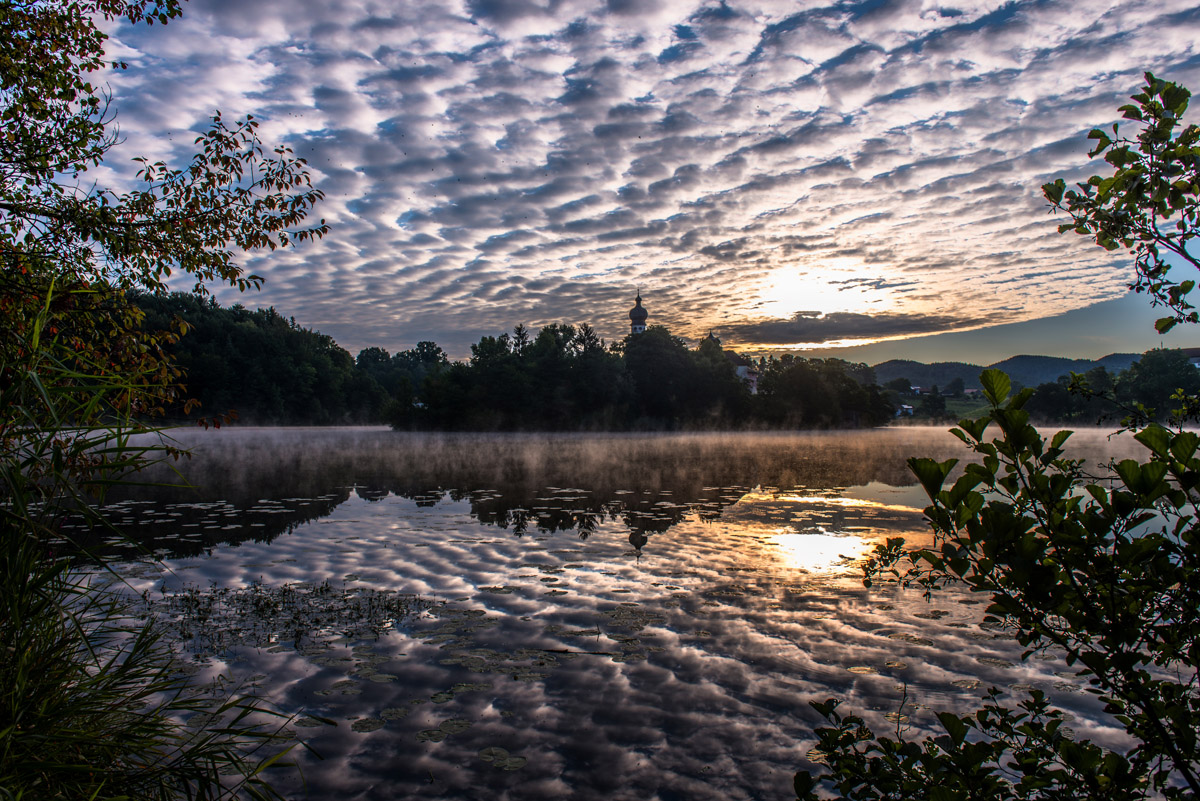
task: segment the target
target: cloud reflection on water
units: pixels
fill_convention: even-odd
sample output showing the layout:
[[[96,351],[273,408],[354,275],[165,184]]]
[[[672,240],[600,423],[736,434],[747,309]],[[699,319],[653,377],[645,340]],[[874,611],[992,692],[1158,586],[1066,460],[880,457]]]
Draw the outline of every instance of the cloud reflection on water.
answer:
[[[305,764],[308,789],[287,785],[293,797],[326,798],[640,798],[741,799],[785,796],[818,722],[807,701],[834,696],[885,728],[907,684],[912,726],[933,726],[932,710],[972,705],[986,687],[1040,686],[1078,718],[1071,726],[1110,745],[1120,741],[1060,660],[1019,662],[1020,648],[1002,632],[981,629],[976,600],[950,590],[927,602],[917,593],[860,585],[855,559],[885,536],[926,536],[920,507],[902,465],[908,454],[961,455],[961,446],[942,432],[894,431],[784,436],[414,438],[383,432],[225,433],[193,463],[204,502],[189,511],[215,521],[201,550],[177,551],[166,573],[139,567],[130,581],[135,590],[215,583],[221,587],[311,582],[418,594],[445,604],[375,640],[317,641],[271,653],[242,647],[217,662],[241,675],[265,674],[261,690],[288,710],[334,718],[340,725],[297,729],[327,760]],[[117,509],[156,521],[160,543],[187,515],[162,522],[174,498]],[[263,536],[236,527],[242,508],[281,522]],[[495,746],[529,762],[509,772],[479,756]],[[303,523],[294,518],[323,497],[323,515]]]

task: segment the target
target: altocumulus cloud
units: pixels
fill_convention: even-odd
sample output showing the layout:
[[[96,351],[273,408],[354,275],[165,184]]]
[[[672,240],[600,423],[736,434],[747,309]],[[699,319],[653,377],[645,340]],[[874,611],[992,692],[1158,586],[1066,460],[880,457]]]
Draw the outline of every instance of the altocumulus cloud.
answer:
[[[181,161],[212,110],[259,116],[267,140],[287,142],[309,160],[328,199],[320,211],[334,227],[324,242],[247,263],[267,279],[265,290],[245,303],[272,304],[354,349],[373,343],[396,350],[432,338],[459,355],[477,338],[523,323],[590,322],[607,338],[622,336],[630,297],[640,285],[655,321],[689,337],[717,328],[736,346],[906,336],[1047,316],[1122,294],[1126,265],[1075,238],[1059,237],[1038,188],[1046,179],[1087,175],[1085,131],[1106,122],[1147,71],[1200,86],[1200,11],[1188,0],[940,3],[912,0],[800,4],[778,0],[513,0],[250,3],[196,0],[166,29],[115,29],[112,44],[132,68],[106,77],[115,91],[126,154]],[[129,182],[133,172],[114,158],[104,178]]]

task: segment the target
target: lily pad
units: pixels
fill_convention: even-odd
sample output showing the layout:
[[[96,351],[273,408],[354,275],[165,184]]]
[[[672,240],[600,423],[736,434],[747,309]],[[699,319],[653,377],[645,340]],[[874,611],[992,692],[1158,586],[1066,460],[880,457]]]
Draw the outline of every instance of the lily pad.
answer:
[[[1007,668],[1015,667],[1014,663],[1004,659],[993,657],[980,657],[976,660],[983,664],[996,667]]]
[[[528,760],[524,757],[518,756],[511,756],[506,749],[498,747],[487,747],[478,752],[479,756],[483,761],[491,763],[495,768],[508,771],[515,771],[525,766]]]
[[[506,759],[509,757],[509,753],[506,749],[499,747],[487,747],[478,752],[479,757],[486,762],[493,762],[497,760]]]
[[[303,718],[296,721],[292,724],[298,728],[314,728],[326,725],[325,723],[311,718]]]
[[[480,683],[456,683],[449,691],[455,694],[466,692],[481,691],[485,691],[492,688],[492,684]]]
[[[464,731],[472,726],[471,721],[460,718],[451,718],[440,723],[438,728],[448,734],[455,734]]]
[[[950,613],[944,610],[938,610],[934,609],[927,612],[915,613],[913,617],[932,620],[938,620],[949,615]]]
[[[427,729],[419,732],[415,738],[420,742],[441,742],[447,736],[447,732],[440,729]]]
[[[381,728],[385,725],[385,721],[379,718],[367,717],[354,721],[351,726],[352,730],[358,732],[370,732],[375,731]]]
[[[930,646],[934,644],[932,640],[905,632],[898,632],[887,635],[889,639],[897,640],[913,644]]]

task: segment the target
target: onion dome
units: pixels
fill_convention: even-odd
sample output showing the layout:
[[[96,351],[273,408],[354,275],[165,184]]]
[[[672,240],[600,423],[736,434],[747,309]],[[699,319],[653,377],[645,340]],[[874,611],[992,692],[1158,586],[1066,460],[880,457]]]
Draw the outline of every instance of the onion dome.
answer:
[[[642,300],[639,290],[636,300],[636,305],[629,311],[629,318],[633,324],[644,324],[648,317],[648,312],[641,305]]]

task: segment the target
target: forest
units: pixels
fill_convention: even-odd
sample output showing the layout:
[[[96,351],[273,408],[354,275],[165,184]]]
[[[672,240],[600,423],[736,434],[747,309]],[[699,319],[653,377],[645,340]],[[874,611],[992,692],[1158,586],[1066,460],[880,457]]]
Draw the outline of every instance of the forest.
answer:
[[[511,333],[481,337],[465,361],[453,362],[435,342],[419,342],[411,349],[392,354],[380,347],[365,347],[355,359],[328,336],[301,326],[272,309],[223,308],[212,299],[174,293],[137,296],[147,330],[160,330],[179,318],[188,330],[171,348],[185,375],[185,396],[199,402],[195,415],[265,425],[322,425],[387,423],[402,429],[475,430],[667,430],[727,428],[822,428],[875,426],[887,422],[894,415],[895,401],[876,384],[870,367],[836,359],[768,358],[752,362],[725,349],[711,336],[694,348],[659,325],[615,343],[605,344],[589,325],[551,324],[534,332],[519,324]],[[757,394],[737,374],[737,366],[751,367],[758,372]],[[182,418],[182,403],[173,414]]]
[[[659,325],[615,343],[604,343],[589,325],[550,324],[534,332],[520,324],[510,333],[481,337],[465,361],[453,361],[434,341],[392,354],[380,347],[366,347],[355,358],[328,336],[303,327],[273,308],[252,310],[185,293],[136,296],[147,330],[164,330],[181,320],[188,331],[171,348],[185,375],[185,397],[198,401],[196,416],[262,425],[388,424],[405,430],[623,430],[852,428],[887,424],[903,404],[914,408],[913,420],[941,421],[963,406],[964,381],[956,380],[919,397],[911,394],[908,378],[892,379],[879,387],[872,367],[839,360],[788,356],[751,359],[726,349],[711,335],[694,348]],[[1026,408],[1040,421],[1086,425],[1118,420],[1136,412],[1147,418],[1166,419],[1177,405],[1173,394],[1200,392],[1200,373],[1181,350],[1156,349],[1145,353],[1124,370],[1112,372],[1101,364],[1073,379],[1070,374],[1038,385]],[[757,373],[756,393],[737,373],[738,366]],[[184,417],[181,402],[173,416]],[[945,397],[961,399],[947,406]]]

